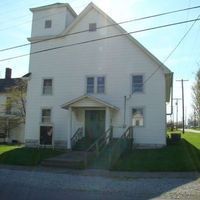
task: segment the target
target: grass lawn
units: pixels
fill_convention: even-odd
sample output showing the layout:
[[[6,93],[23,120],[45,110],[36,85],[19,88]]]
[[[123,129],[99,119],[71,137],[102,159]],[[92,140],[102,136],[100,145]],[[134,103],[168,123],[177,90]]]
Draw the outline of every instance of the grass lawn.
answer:
[[[20,165],[27,165],[31,166],[39,164],[42,160],[58,155],[64,152],[64,151],[59,150],[47,149],[27,148],[22,146],[12,145],[0,145],[0,164]]]
[[[182,136],[182,140],[177,144],[171,144],[163,148],[159,149],[145,149],[141,150],[138,149],[124,155],[120,159],[113,168],[113,170],[136,171],[200,171],[200,134],[196,133],[186,133]]]

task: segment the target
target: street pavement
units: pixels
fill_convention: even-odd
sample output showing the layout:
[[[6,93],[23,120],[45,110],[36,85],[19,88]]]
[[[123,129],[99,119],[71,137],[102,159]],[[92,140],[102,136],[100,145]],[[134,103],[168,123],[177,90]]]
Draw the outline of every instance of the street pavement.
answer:
[[[193,200],[200,199],[200,179],[198,173],[136,173],[110,172],[98,173],[98,171],[64,170],[50,170],[47,168],[38,169],[38,168],[23,169],[14,168],[0,167],[0,200],[41,200],[52,199],[56,200],[69,199],[81,199],[85,200],[96,199],[122,200],[137,199],[141,200],[146,199],[189,199]]]

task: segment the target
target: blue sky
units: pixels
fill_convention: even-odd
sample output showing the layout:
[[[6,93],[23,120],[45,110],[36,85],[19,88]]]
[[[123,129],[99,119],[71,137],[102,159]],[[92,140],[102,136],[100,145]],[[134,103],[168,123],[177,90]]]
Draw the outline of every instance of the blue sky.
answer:
[[[0,39],[0,49],[1,49],[20,44],[27,43],[26,37],[30,37],[31,31],[31,22],[32,16],[29,8],[45,5],[57,2],[68,2],[78,14],[86,7],[90,0],[71,0],[67,1],[41,0],[20,0],[16,1],[10,0],[0,0]],[[185,83],[185,107],[187,117],[192,111],[191,87],[194,81],[195,74],[200,66],[200,22],[197,22],[185,39],[165,64],[170,70],[174,72],[174,80],[179,79],[187,79],[190,81]],[[94,0],[93,2],[113,18],[116,22],[120,22],[126,20],[150,15],[178,9],[200,5],[199,0],[169,0],[165,1],[161,0]],[[190,27],[191,23],[171,27],[133,34],[133,36],[161,61],[164,61],[170,52],[176,45],[187,30]],[[197,18],[200,13],[200,9],[196,9],[188,11],[136,22],[125,24],[122,26],[128,31],[133,31],[160,25],[181,21]],[[7,66],[13,69],[13,77],[21,76],[28,72],[29,56],[9,61],[0,62],[0,78],[4,78],[4,71]],[[13,51],[0,52],[0,59],[22,54],[29,52],[29,47],[14,49]],[[181,97],[181,86],[179,82],[174,81],[174,97]],[[181,111],[179,117],[181,120]]]

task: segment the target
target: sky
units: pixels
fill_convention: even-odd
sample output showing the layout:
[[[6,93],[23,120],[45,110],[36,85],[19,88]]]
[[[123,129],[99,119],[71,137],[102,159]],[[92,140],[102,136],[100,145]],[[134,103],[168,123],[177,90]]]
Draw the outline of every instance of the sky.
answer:
[[[89,0],[55,0],[20,0],[16,1],[10,0],[0,0],[0,50],[5,48],[27,43],[27,39],[31,34],[31,26],[32,14],[29,9],[30,8],[42,6],[58,2],[65,3],[69,3],[78,15],[91,1]],[[176,81],[180,79],[190,80],[184,83],[185,93],[185,107],[186,121],[193,112],[192,107],[192,92],[191,88],[195,80],[195,75],[200,66],[200,23],[198,20],[193,27],[175,51],[164,64],[174,73],[174,98],[181,98],[181,83]],[[168,1],[159,0],[92,0],[96,5],[109,15],[112,19],[118,23],[127,20],[161,13],[200,5],[200,0],[166,0]],[[170,53],[176,46],[183,36],[189,29],[192,23],[187,23],[180,25],[172,26],[165,28],[132,34],[132,36],[136,39],[163,63]],[[200,8],[174,14],[123,24],[123,28],[129,32],[166,24],[188,20],[197,18],[200,13]],[[12,60],[0,62],[0,78],[4,78],[5,70],[6,67],[12,68],[13,72],[13,77],[18,77],[22,76],[28,72],[29,60],[29,56],[24,57]],[[0,52],[0,60],[6,58],[18,55],[29,53],[31,47],[27,46],[28,47],[18,48],[14,50]],[[179,119],[180,121],[182,116],[181,107],[181,101],[179,101]],[[174,109],[176,109],[174,101]],[[174,117],[176,120],[176,112]]]

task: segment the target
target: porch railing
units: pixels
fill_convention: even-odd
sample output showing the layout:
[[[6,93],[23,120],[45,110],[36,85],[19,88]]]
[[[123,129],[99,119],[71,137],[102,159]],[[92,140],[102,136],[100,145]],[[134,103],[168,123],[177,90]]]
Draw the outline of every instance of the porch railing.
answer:
[[[113,127],[110,127],[109,129],[105,131],[105,133],[101,136],[86,150],[85,155],[85,163],[86,167],[89,161],[90,153],[93,153],[93,156],[96,157],[100,154],[107,145],[112,141],[113,135]]]
[[[128,151],[132,150],[133,144],[133,127],[131,126],[129,127],[128,127],[119,139],[117,139],[116,143],[114,143],[110,152],[109,159],[109,163],[110,167],[112,167],[120,157],[122,154]]]
[[[76,130],[78,131],[76,131],[71,139],[71,146],[74,147],[74,146],[79,140],[83,138],[83,128],[81,127]]]

